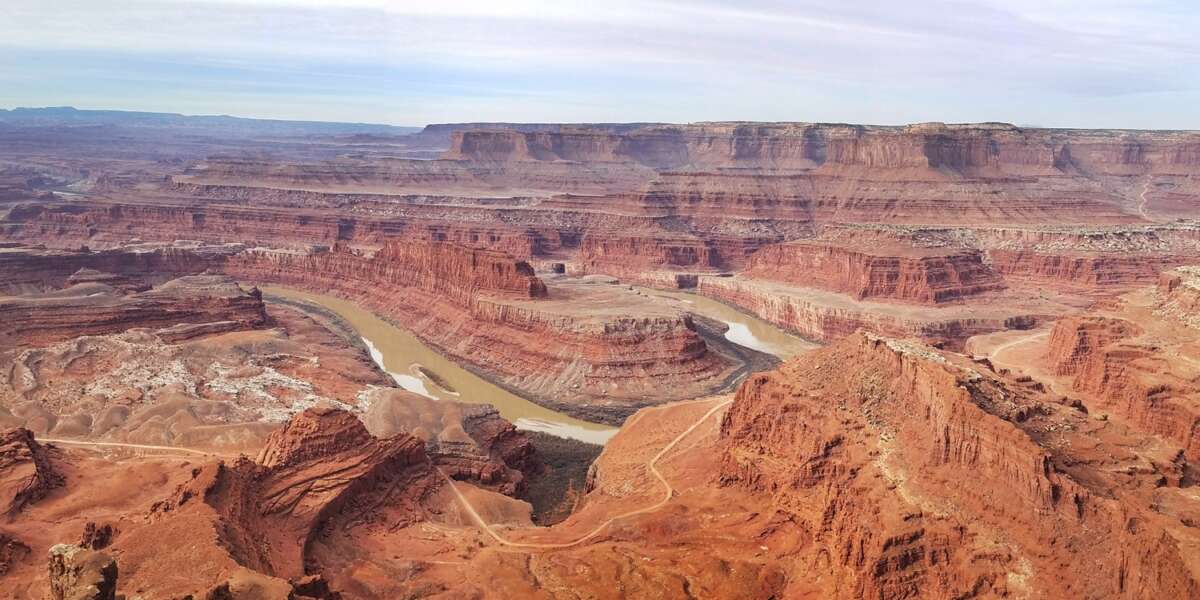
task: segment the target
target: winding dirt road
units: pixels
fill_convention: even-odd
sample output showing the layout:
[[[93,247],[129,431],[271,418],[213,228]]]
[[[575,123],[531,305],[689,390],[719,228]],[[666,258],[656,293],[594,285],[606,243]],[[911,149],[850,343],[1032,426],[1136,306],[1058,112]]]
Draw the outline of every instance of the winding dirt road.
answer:
[[[1143,188],[1139,196],[1139,203],[1137,209],[1143,219],[1150,220],[1146,212],[1145,207],[1147,203],[1147,194],[1150,188],[1150,181],[1148,178],[1144,183]]]
[[[571,541],[559,543],[538,543],[516,542],[506,539],[487,524],[449,477],[443,472],[439,471],[450,486],[463,508],[482,529],[499,544],[510,547],[540,549],[558,549],[576,546],[594,537],[617,520],[655,511],[662,507],[673,497],[675,490],[657,468],[657,462],[669,452],[682,440],[713,415],[731,403],[732,399],[718,403],[656,453],[647,463],[648,469],[658,480],[664,488],[663,498],[652,505],[619,514],[609,518],[589,532]],[[652,408],[647,410],[661,410],[709,400],[701,400]],[[626,425],[626,427],[636,422],[645,411],[643,411],[634,421]]]
[[[996,358],[1001,352],[1014,346],[1026,343],[1048,336],[1049,332],[1044,331],[1019,338],[1015,340],[1002,344],[991,350],[988,355],[988,359],[994,362]]]
[[[558,549],[576,546],[596,536],[617,520],[655,511],[667,504],[674,495],[676,491],[657,467],[657,463],[689,435],[716,413],[731,404],[733,400],[729,399],[715,404],[698,419],[663,447],[646,463],[649,471],[663,487],[663,497],[653,504],[610,517],[587,533],[571,541],[558,543],[515,542],[504,538],[487,523],[458,488],[455,482],[440,469],[439,473],[446,481],[461,505],[479,527],[498,543],[508,547],[538,549]],[[216,453],[181,447],[111,442],[98,442],[57,438],[38,438],[41,442],[92,447],[107,447],[137,449],[181,453],[204,456],[222,456]],[[627,426],[636,424],[648,411],[664,410],[712,400],[698,400],[651,408],[638,414]]]
[[[175,452],[205,456],[224,456],[224,455],[212,452],[173,446],[163,446],[123,443],[111,442],[92,442],[88,441],[38,437],[36,441],[61,444],[97,447],[114,447],[162,451]]]

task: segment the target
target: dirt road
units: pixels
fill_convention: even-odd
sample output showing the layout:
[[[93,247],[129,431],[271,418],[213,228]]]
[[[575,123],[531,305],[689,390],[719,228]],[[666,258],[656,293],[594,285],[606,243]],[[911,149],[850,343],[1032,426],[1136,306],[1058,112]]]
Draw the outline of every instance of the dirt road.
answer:
[[[501,545],[518,548],[547,549],[567,548],[578,545],[599,534],[607,527],[617,520],[651,512],[657,510],[663,506],[674,496],[675,490],[657,468],[657,463],[681,441],[713,415],[731,403],[732,399],[718,403],[656,453],[647,463],[648,470],[658,479],[663,488],[663,498],[651,505],[616,515],[607,519],[591,531],[573,540],[559,543],[537,543],[515,542],[504,538],[482,519],[480,515],[449,477],[441,473],[455,494],[459,502],[480,528]],[[661,410],[679,406],[681,402],[671,405],[646,410]]]

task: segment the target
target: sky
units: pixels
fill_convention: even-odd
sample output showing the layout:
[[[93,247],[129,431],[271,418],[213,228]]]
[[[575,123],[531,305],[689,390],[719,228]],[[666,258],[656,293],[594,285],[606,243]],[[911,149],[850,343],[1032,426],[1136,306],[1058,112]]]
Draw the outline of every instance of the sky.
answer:
[[[709,0],[1,0],[0,5],[0,107],[57,106],[416,125],[463,121],[588,122],[741,120],[873,123],[1001,121],[1036,126],[1200,129],[1200,3],[1196,0],[746,0],[742,2]]]

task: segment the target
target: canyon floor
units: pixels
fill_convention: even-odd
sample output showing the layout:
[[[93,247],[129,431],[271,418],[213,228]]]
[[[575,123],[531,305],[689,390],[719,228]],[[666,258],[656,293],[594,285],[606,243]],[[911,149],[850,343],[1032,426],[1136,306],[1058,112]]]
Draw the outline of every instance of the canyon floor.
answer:
[[[432,125],[419,132],[367,136],[271,128],[271,136],[106,122],[101,128],[43,121],[0,124],[0,596],[23,599],[748,598],[1200,598],[1200,285],[1200,136],[1194,132],[1034,129],[995,123],[890,127],[799,123],[700,123],[684,125]]]

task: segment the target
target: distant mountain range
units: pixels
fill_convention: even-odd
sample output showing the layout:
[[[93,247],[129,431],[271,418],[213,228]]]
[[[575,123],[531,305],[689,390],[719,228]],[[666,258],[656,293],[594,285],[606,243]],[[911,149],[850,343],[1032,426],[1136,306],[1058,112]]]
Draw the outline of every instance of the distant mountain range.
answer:
[[[186,133],[190,131],[207,135],[238,136],[238,137],[332,135],[405,135],[420,131],[421,127],[407,127],[377,124],[258,119],[218,115],[197,116],[169,113],[105,110],[83,110],[69,107],[59,107],[0,109],[0,125],[45,127],[50,126],[100,126],[147,129],[168,129]]]

